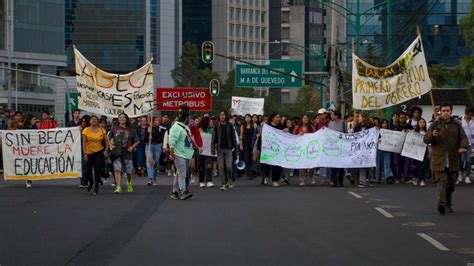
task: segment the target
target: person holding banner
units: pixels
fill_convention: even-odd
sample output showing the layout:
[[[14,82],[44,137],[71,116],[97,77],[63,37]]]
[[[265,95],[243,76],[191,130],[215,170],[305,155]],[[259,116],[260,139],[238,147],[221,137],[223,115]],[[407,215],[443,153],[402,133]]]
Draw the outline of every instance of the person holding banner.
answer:
[[[354,129],[354,133],[360,132],[369,129],[373,127],[373,125],[370,120],[369,116],[365,113],[358,113],[356,117],[356,125]],[[358,169],[359,175],[359,183],[358,187],[361,188],[365,188],[367,180],[369,181],[369,186],[373,186],[373,168],[369,167],[365,168],[360,168]]]
[[[376,178],[379,184],[381,183],[382,177],[383,176],[387,183],[387,184],[391,184],[393,181],[393,173],[391,167],[391,159],[392,153],[388,151],[377,149],[377,155],[376,174]],[[389,124],[388,120],[384,119],[382,119],[381,124],[381,129],[389,129]],[[380,144],[380,139],[379,142]]]
[[[426,135],[424,137],[424,142],[431,145],[431,164],[434,180],[437,184],[438,202],[437,208],[440,214],[453,213],[452,206],[452,196],[455,189],[455,184],[460,166],[459,156],[466,152],[469,147],[469,141],[462,127],[462,124],[451,116],[452,112],[452,104],[442,104],[440,107],[441,116],[431,124]]]
[[[237,138],[236,140],[235,133],[236,135],[233,125],[229,121],[227,113],[223,110],[219,112],[218,122],[215,126],[213,133],[211,149],[212,155],[217,155],[218,164],[219,170],[219,174],[221,178],[221,183],[222,185],[220,189],[221,191],[225,191],[227,187],[233,188],[234,186],[233,165],[234,167],[233,153],[238,153]]]
[[[311,124],[309,119],[309,115],[303,114],[300,118],[299,124],[295,127],[292,133],[295,135],[302,135],[315,132],[314,128]],[[311,179],[312,184],[316,183],[314,176],[315,169],[313,168],[311,169],[300,169],[299,172],[299,181],[300,181],[299,185],[301,186],[305,186],[305,182],[307,178]]]
[[[109,141],[107,137],[105,129],[99,127],[99,118],[95,115],[90,116],[90,126],[86,128],[82,132],[83,144],[84,160],[86,163],[86,177],[89,183],[87,190],[89,193],[92,189],[93,184],[94,186],[94,195],[97,195],[99,192],[99,185],[101,182],[101,168],[105,161],[104,161],[108,154]]]
[[[52,129],[57,128],[57,122],[50,116],[50,112],[48,111],[43,111],[42,114],[42,121],[39,123],[38,128],[39,129]]]
[[[411,184],[413,181],[413,171],[412,166],[413,162],[411,158],[405,157],[398,153],[395,153],[394,156],[393,166],[394,178],[396,178],[395,183],[399,183],[402,182],[402,175],[407,184]],[[402,111],[399,114],[399,120],[394,129],[396,131],[405,132],[407,133],[414,128],[407,122],[408,118],[406,113]]]
[[[341,112],[340,112],[336,110],[331,113],[331,120],[329,123],[328,128],[338,132],[345,133],[347,133],[347,129],[345,121],[341,119],[342,115]],[[327,168],[330,173],[331,179],[333,183],[332,187],[344,187],[344,168]]]
[[[270,172],[271,174],[272,182],[272,186],[274,187],[278,187],[279,183],[278,182],[281,176],[282,172],[282,167],[280,166],[274,165],[270,165],[262,163],[261,165],[262,165],[263,176],[261,184],[265,186],[268,182],[268,178],[270,177]],[[276,129],[283,130],[283,126],[281,123],[281,118],[280,114],[273,112],[268,116],[268,119],[267,124],[272,127]],[[259,139],[259,143],[260,151],[262,145],[261,136]]]
[[[31,114],[28,114],[25,119],[21,128],[21,129],[28,130],[35,130],[37,129],[37,125],[36,124],[37,120],[35,116]],[[26,186],[27,188],[31,188],[32,186],[32,180],[26,180]]]
[[[417,178],[412,182],[415,186],[419,183],[421,187],[426,186],[425,181],[428,175],[429,167],[429,161],[428,146],[425,151],[425,155],[424,156],[423,161],[415,161],[415,163],[417,171]],[[416,126],[414,131],[424,136],[426,135],[427,131],[427,124],[425,119],[421,118],[419,118]]]
[[[110,154],[113,164],[116,188],[114,192],[116,194],[122,193],[121,182],[122,173],[127,174],[127,192],[133,192],[132,178],[133,166],[132,157],[134,152],[140,143],[135,128],[133,127],[127,114],[123,113],[118,116],[118,125],[113,128],[109,133],[109,137],[111,141],[110,146],[111,150]]]

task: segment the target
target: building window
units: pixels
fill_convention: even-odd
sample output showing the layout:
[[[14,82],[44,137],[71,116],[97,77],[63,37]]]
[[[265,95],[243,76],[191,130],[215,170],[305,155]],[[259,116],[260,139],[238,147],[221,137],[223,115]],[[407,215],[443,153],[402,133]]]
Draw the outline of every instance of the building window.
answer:
[[[259,11],[255,11],[254,23],[257,24],[258,24],[259,20],[260,11],[259,13]]]
[[[239,41],[237,41],[236,48],[235,54],[236,52],[236,54],[240,54],[241,46],[241,42]]]
[[[254,19],[254,12],[255,11],[251,10],[249,12],[249,18],[248,22],[251,23],[253,23]]]
[[[247,2],[246,0],[242,0],[242,5],[245,6],[246,6]]]
[[[259,39],[260,27],[255,27],[255,37],[253,38],[258,39]]]
[[[248,13],[246,9],[243,10],[243,15],[242,20],[243,22],[247,22],[247,15]]]
[[[247,53],[247,46],[248,46],[247,42],[243,42],[243,49],[242,54],[246,55]]]
[[[247,26],[243,26],[242,35],[243,38],[247,38]]]
[[[259,5],[259,0],[255,0],[255,6],[258,7]]]
[[[236,37],[239,38],[241,37],[241,25],[237,25],[236,33]]]
[[[253,5],[253,0],[249,0],[248,3],[249,1],[249,6],[252,7]]]
[[[251,26],[249,28],[249,37],[250,39],[254,39],[254,28],[255,27]]]
[[[249,55],[253,56],[254,52],[254,44],[255,43],[251,42],[249,44]]]
[[[264,56],[265,54],[265,44],[261,44],[261,55]]]
[[[236,15],[235,19],[238,21],[240,21],[241,15],[241,9],[237,9]]]
[[[229,41],[229,51],[230,53],[234,53],[234,47],[235,49],[234,45],[234,41]]]
[[[234,20],[234,8],[230,8],[229,11],[229,18],[231,21]]]
[[[234,37],[234,33],[235,25],[234,24],[230,24],[229,31],[229,35],[230,37]]]
[[[262,0],[261,3],[261,7],[265,7],[265,1],[267,0]]]
[[[261,39],[265,39],[266,30],[267,29],[263,28],[261,30]]]
[[[261,23],[264,24],[265,22],[265,15],[266,13],[265,12],[261,12]]]

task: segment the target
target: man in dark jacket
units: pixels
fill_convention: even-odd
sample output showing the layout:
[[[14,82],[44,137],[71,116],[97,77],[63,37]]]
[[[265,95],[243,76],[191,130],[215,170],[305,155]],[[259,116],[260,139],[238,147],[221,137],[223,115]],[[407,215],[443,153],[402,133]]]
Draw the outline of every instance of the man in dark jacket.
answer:
[[[228,187],[232,188],[234,185],[234,176],[232,175],[233,163],[233,153],[238,152],[238,147],[237,143],[236,134],[233,125],[229,122],[228,116],[225,111],[220,111],[218,119],[218,123],[216,123],[212,136],[211,151],[213,155],[217,154],[218,165],[222,183],[221,191],[224,191]]]
[[[469,142],[460,122],[455,119],[451,116],[452,110],[452,105],[443,103],[440,107],[441,116],[431,124],[424,138],[424,142],[431,145],[431,168],[433,172],[434,180],[437,184],[438,202],[438,210],[441,214],[452,213],[452,195],[455,189],[455,183],[459,169],[459,162],[460,154],[466,152],[469,146]]]

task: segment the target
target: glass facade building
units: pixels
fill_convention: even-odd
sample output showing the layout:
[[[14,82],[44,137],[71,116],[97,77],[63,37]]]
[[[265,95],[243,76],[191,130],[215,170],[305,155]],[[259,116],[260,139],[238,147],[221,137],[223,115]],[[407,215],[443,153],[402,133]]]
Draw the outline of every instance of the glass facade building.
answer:
[[[471,51],[466,47],[459,24],[460,18],[469,12],[471,0],[447,0],[431,1],[427,0],[415,1],[392,1],[392,22],[392,36],[387,36],[388,19],[386,1],[382,0],[359,0],[361,13],[369,10],[366,15],[361,17],[361,22],[359,43],[360,49],[358,53],[365,57],[369,51],[375,55],[382,55],[386,63],[397,58],[416,37],[416,25],[420,27],[428,64],[443,64],[447,66],[455,66],[462,57],[469,55]],[[347,24],[348,33],[347,40],[349,44],[356,35],[356,21],[355,16],[349,16]],[[357,9],[357,0],[348,0],[348,8],[354,13]],[[392,53],[388,53],[387,39],[391,44]]]
[[[146,0],[125,1],[121,0],[65,0],[65,47],[68,60],[68,67],[66,68],[70,73],[74,73],[74,65],[73,46],[80,50],[89,60],[100,68],[106,71],[116,73],[127,73],[140,67],[147,61],[146,40],[147,21],[146,10]],[[156,0],[151,0],[151,4],[155,6],[154,12],[150,12],[150,17],[155,16],[150,21],[155,22],[151,25],[155,28],[152,35],[156,36]],[[156,51],[156,37],[153,42]]]
[[[201,46],[204,41],[212,40],[212,5],[211,0],[183,0],[183,44],[189,42],[196,45],[198,48],[201,57]],[[204,67],[208,66],[200,60],[200,66]]]

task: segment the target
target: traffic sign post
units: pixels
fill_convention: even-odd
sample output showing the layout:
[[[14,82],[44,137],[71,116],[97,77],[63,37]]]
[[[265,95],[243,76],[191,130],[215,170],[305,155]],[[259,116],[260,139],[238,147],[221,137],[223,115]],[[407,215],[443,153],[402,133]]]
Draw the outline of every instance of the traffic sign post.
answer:
[[[65,96],[66,98],[66,112],[70,113],[78,109],[78,93],[76,92],[67,92]]]
[[[270,70],[246,64],[236,64],[236,70],[235,87],[266,87],[273,88],[292,87],[297,88],[302,87],[302,80],[293,76],[302,77],[303,73],[303,64],[301,60],[270,60],[266,64],[262,64],[263,67],[274,69],[278,71],[287,73],[294,76],[285,75],[280,73],[274,72]]]

